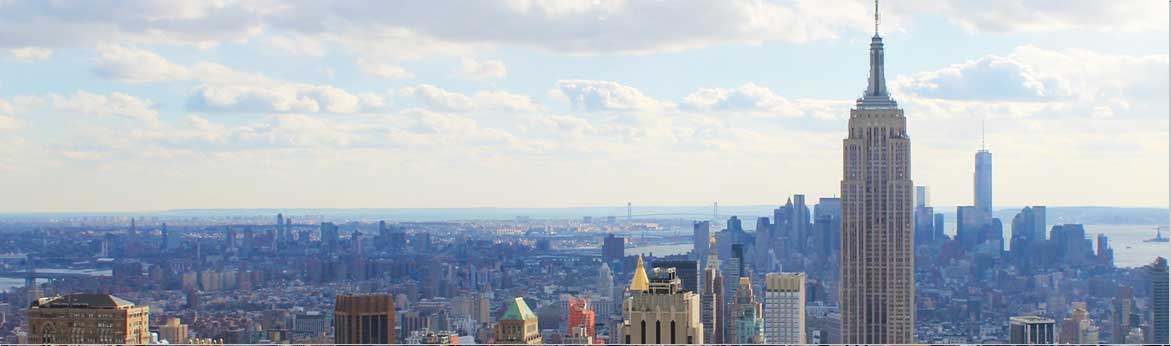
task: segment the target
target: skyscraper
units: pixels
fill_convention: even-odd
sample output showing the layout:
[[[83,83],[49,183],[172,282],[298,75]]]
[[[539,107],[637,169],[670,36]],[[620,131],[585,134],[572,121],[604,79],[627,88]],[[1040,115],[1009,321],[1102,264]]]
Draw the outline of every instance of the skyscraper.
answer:
[[[974,191],[975,189],[974,200],[974,206],[978,209],[990,215],[992,214],[992,154],[987,150],[983,148],[975,154]]]
[[[711,234],[711,221],[697,221],[693,223],[693,245],[692,256],[698,263],[705,263],[708,252],[708,239]]]
[[[1018,345],[1051,345],[1056,342],[1055,333],[1055,320],[1036,316],[1015,316],[1010,318],[1010,343]]]
[[[750,277],[741,277],[739,280],[734,303],[730,308],[731,313],[728,320],[734,325],[729,331],[731,332],[730,342],[738,344],[761,344],[766,342],[764,332],[764,319],[762,306],[753,293]]]
[[[149,344],[151,339],[149,328],[149,306],[137,306],[133,303],[114,296],[103,294],[72,294],[64,296],[37,299],[28,309],[29,325],[29,343],[45,344]]]
[[[1111,334],[1113,338],[1112,343],[1121,344],[1127,343],[1126,338],[1133,325],[1131,318],[1134,311],[1133,287],[1128,286],[1120,286],[1111,302],[1110,318]]]
[[[159,337],[161,340],[165,340],[172,344],[183,344],[188,342],[188,326],[182,323],[178,317],[170,317],[164,325],[159,326]]]
[[[764,315],[766,341],[771,344],[802,344],[807,342],[805,334],[805,273],[768,273],[765,280]]]
[[[677,275],[682,282],[682,286],[684,290],[695,293],[699,292],[698,286],[699,278],[699,266],[696,261],[688,260],[658,260],[653,263],[652,267],[665,269],[668,268],[674,268]]]
[[[394,303],[392,295],[336,295],[333,321],[334,327],[334,342],[338,344],[387,344],[396,342],[395,320],[396,316]]]
[[[624,256],[624,251],[625,239],[622,237],[617,237],[612,234],[608,234],[604,239],[602,247],[602,257],[604,262],[608,263],[612,263],[616,261],[620,261]]]
[[[522,297],[517,297],[512,301],[507,303],[506,311],[495,326],[496,344],[543,344],[538,324],[538,317],[528,306]]]
[[[623,313],[624,319],[620,327],[620,337],[618,343],[633,344],[704,344],[704,328],[701,322],[699,297],[695,293],[682,290],[682,284],[672,268],[654,270],[654,277],[648,280],[640,257],[630,288],[630,295],[624,302]]]
[[[878,11],[875,5],[876,32],[870,43],[870,73],[867,89],[850,113],[848,137],[844,140],[843,179],[841,183],[842,215],[841,272],[840,300],[842,317],[841,330],[843,343],[914,343],[914,263],[912,223],[913,189],[910,168],[910,144],[903,111],[889,95],[885,83],[883,42],[877,31]]]
[[[713,234],[709,239],[709,252],[703,277],[703,290],[701,294],[701,318],[704,330],[704,340],[710,343],[716,344],[724,342],[723,334],[723,325],[724,321],[723,314],[724,309],[723,298],[724,294],[723,285],[723,279],[719,267],[719,260],[717,254],[716,238]]]
[[[1152,297],[1151,304],[1152,324],[1151,339],[1147,342],[1158,344],[1169,344],[1169,279],[1168,264],[1166,259],[1162,257],[1158,257],[1155,261],[1148,266],[1148,272],[1150,276]]]

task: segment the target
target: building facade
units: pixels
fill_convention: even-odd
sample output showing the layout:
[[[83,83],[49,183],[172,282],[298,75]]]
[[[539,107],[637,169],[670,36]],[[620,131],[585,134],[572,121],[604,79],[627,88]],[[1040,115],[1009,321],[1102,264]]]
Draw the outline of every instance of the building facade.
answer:
[[[28,310],[29,324],[28,339],[30,343],[47,344],[148,344],[151,340],[149,329],[149,306],[137,306],[133,303],[114,296],[102,294],[72,294],[70,295],[39,299],[31,304]]]
[[[709,238],[709,251],[703,276],[703,286],[701,296],[701,319],[704,330],[704,340],[709,343],[716,344],[723,343],[724,339],[723,316],[724,307],[723,300],[724,293],[723,280],[719,267],[719,260],[717,255],[716,236],[712,234]]]
[[[1169,344],[1169,302],[1169,279],[1168,264],[1166,259],[1162,257],[1158,257],[1153,263],[1148,266],[1149,275],[1151,276],[1152,312],[1152,321],[1151,336],[1148,342],[1158,344]]]
[[[768,273],[765,278],[764,319],[766,340],[773,344],[802,344],[807,342],[805,331],[805,309],[806,297],[805,284],[806,278],[804,273]]]
[[[1055,344],[1056,340],[1055,335],[1055,320],[1036,316],[1015,316],[1010,318],[1010,343],[1018,345],[1050,345]]]
[[[630,296],[626,298],[623,310],[624,319],[620,327],[620,336],[616,343],[633,344],[704,344],[704,329],[701,321],[699,296],[694,293],[683,290],[681,281],[672,268],[655,270],[654,277],[645,282],[639,282],[646,277],[641,256],[630,289]]]
[[[842,222],[840,303],[841,307],[841,331],[844,343],[914,343],[914,263],[912,222],[913,190],[910,167],[910,141],[903,112],[887,92],[884,74],[884,51],[882,39],[876,32],[870,43],[870,75],[867,89],[850,113],[848,137],[844,140],[843,177],[841,185]]]
[[[734,303],[730,308],[731,314],[728,320],[734,325],[730,330],[730,342],[737,344],[762,344],[766,342],[764,331],[764,318],[762,305],[755,297],[749,277],[743,277],[739,280]]]
[[[506,312],[500,319],[495,328],[496,344],[542,344],[543,342],[538,324],[538,316],[531,310],[522,297],[516,297],[513,301],[508,302]]]
[[[392,295],[336,295],[335,300],[335,307],[333,320],[334,332],[334,342],[338,344],[386,344],[396,342],[395,318],[396,319],[395,307]]]

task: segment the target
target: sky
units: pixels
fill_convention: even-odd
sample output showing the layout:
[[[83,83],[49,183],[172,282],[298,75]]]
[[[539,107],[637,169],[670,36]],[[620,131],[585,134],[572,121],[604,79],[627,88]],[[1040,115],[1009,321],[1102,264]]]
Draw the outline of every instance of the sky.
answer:
[[[872,1],[526,1],[167,1],[0,1],[0,212],[97,211],[148,211],[182,208],[325,208],[556,207],[642,205],[781,205],[789,195],[831,196],[839,194],[843,140],[850,107],[866,86],[869,40],[875,31]],[[914,183],[931,187],[932,205],[971,205],[975,152],[984,146],[994,154],[994,204],[1002,206],[1168,206],[1168,9],[1163,2],[1144,0],[900,0],[881,3],[880,33],[884,37],[888,86],[908,118]]]

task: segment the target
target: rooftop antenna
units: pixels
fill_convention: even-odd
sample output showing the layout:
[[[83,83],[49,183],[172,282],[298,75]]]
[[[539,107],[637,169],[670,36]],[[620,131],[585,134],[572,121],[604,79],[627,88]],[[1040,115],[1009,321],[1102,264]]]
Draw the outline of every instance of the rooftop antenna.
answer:
[[[878,36],[879,32],[879,25],[880,21],[879,10],[879,5],[878,0],[875,0],[875,12],[874,10],[875,18],[875,36]]]
[[[981,149],[982,151],[986,150],[985,139],[986,133],[985,126],[985,122],[986,118],[982,116],[981,119]]]

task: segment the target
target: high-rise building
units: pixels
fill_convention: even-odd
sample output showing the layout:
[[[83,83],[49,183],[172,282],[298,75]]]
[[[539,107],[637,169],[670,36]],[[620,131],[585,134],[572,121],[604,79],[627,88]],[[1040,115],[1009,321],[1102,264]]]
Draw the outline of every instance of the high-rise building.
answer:
[[[496,344],[541,344],[543,343],[538,324],[538,316],[531,310],[522,297],[518,297],[507,303],[506,311],[495,326]]]
[[[992,214],[992,154],[987,150],[983,148],[976,153],[975,158],[974,187],[975,192],[974,197],[974,206],[978,209],[990,215]]]
[[[188,326],[182,323],[178,317],[170,317],[164,325],[159,326],[159,339],[168,341],[171,344],[184,344],[188,342]]]
[[[1131,317],[1135,310],[1135,304],[1133,296],[1133,288],[1129,286],[1120,286],[1111,302],[1110,321],[1111,328],[1112,342],[1116,344],[1123,344],[1128,343],[1127,337],[1134,324],[1131,319]]]
[[[910,168],[910,139],[906,130],[906,118],[896,102],[888,93],[885,83],[883,41],[876,31],[870,43],[870,74],[867,89],[850,113],[848,135],[844,142],[843,179],[841,183],[842,215],[841,274],[840,293],[842,342],[850,344],[867,343],[914,343],[914,257],[912,223],[913,187]]]
[[[946,239],[945,228],[945,216],[941,213],[935,213],[934,218],[933,225],[935,234],[933,238],[938,240],[942,240]]]
[[[1167,345],[1169,341],[1169,297],[1169,279],[1168,264],[1166,259],[1162,257],[1157,257],[1155,261],[1149,265],[1147,269],[1150,276],[1151,284],[1151,310],[1152,322],[1150,343]]]
[[[731,343],[740,344],[761,344],[766,342],[764,331],[764,318],[762,305],[755,297],[749,277],[740,277],[734,302],[730,308],[729,322],[733,325],[729,330],[729,338]]]
[[[612,234],[608,234],[604,239],[602,247],[602,258],[605,263],[612,263],[616,261],[621,261],[625,256],[624,252],[625,238],[621,237],[617,237]]]
[[[711,235],[711,221],[695,221],[693,224],[693,245],[692,256],[698,263],[706,263],[706,257],[708,253],[708,239]]]
[[[673,268],[654,270],[654,278],[648,279],[640,256],[630,287],[630,296],[625,299],[623,310],[624,319],[620,327],[620,337],[616,343],[633,344],[704,344],[704,329],[701,321],[699,297],[694,293],[683,290],[681,281],[676,275]]]
[[[1089,313],[1085,302],[1074,302],[1069,317],[1063,319],[1060,334],[1058,341],[1065,344],[1092,345],[1098,344],[1099,338],[1099,329],[1095,324],[1093,320],[1089,318]]]
[[[803,344],[808,342],[805,335],[805,273],[768,273],[765,278],[764,317],[765,325],[764,329],[767,342],[771,344]]]
[[[699,282],[699,267],[698,262],[690,260],[660,260],[653,263],[652,268],[674,268],[677,275],[683,283],[683,289],[695,293],[699,292],[698,284]]]
[[[571,332],[578,328],[582,328],[584,333],[578,337],[587,336],[592,339],[596,337],[595,330],[595,323],[596,319],[594,311],[586,299],[577,297],[569,297],[567,309],[567,330]],[[573,336],[571,333],[567,336]]]
[[[103,294],[72,294],[70,295],[38,299],[28,308],[29,328],[28,335],[30,343],[50,344],[149,344],[151,340],[149,329],[149,306],[137,306],[133,303],[114,296]]]
[[[603,262],[600,267],[595,290],[596,288],[597,293],[605,297],[613,298],[614,286],[614,279],[612,271],[607,263]]]
[[[333,319],[334,333],[334,343],[339,344],[383,344],[394,343],[396,339],[395,321],[396,317],[394,301],[390,294],[384,295],[335,295],[335,307]]]
[[[337,225],[331,222],[322,222],[320,225],[320,236],[323,247],[329,250],[337,250],[340,240],[340,233]]]
[[[832,197],[824,197],[819,199],[818,203],[814,207],[814,228],[816,233],[820,240],[818,241],[821,253],[827,257],[835,257],[840,249],[841,233],[841,202],[840,198]]]
[[[719,260],[717,254],[716,238],[713,234],[709,239],[709,252],[703,277],[703,289],[701,295],[701,319],[704,330],[704,340],[709,343],[719,344],[724,342],[723,314],[724,308],[723,299],[724,295],[723,280],[719,267]]]
[[[1010,318],[1010,343],[1018,345],[1051,345],[1056,342],[1055,335],[1055,320],[1037,316],[1015,316]]]
[[[274,233],[274,237],[273,242],[276,243],[283,240],[284,238],[285,221],[283,215],[279,212],[276,217],[276,223]]]

